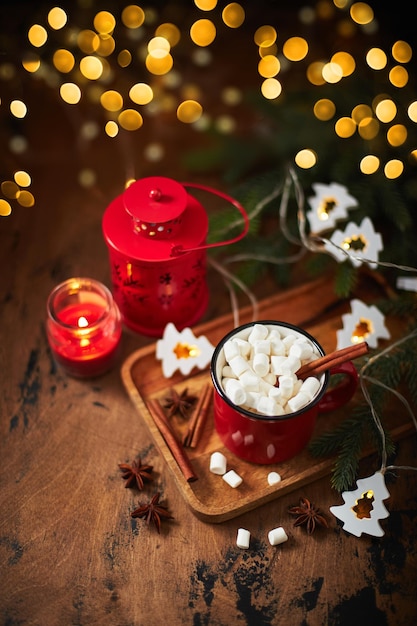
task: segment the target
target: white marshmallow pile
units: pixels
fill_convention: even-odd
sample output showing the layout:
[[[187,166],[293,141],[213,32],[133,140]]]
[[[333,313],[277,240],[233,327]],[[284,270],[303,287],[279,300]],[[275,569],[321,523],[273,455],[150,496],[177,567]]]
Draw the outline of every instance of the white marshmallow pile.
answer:
[[[278,416],[296,412],[311,402],[321,387],[320,379],[313,376],[307,377],[304,381],[297,378],[296,373],[303,365],[315,360],[320,356],[315,345],[303,335],[289,328],[255,323],[250,329],[245,329],[226,341],[223,347],[224,362],[221,366],[220,378],[223,390],[232,403],[249,411],[269,416]]]

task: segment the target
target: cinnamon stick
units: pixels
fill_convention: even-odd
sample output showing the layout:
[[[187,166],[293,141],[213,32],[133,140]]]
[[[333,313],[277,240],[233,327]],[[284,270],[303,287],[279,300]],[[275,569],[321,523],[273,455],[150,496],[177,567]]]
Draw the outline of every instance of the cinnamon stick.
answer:
[[[315,376],[335,366],[359,357],[367,353],[369,349],[367,342],[361,342],[333,352],[332,352],[304,365],[296,372],[296,376],[301,379],[303,379],[308,376]]]
[[[188,457],[180,442],[178,440],[173,430],[166,417],[161,405],[157,399],[149,399],[147,403],[148,407],[153,419],[178,465],[187,482],[192,482],[198,479],[195,473]]]
[[[203,431],[205,424],[211,399],[211,394],[212,388],[210,383],[207,383],[200,394],[197,404],[191,416],[188,429],[183,441],[183,445],[188,446],[193,448],[196,447]]]

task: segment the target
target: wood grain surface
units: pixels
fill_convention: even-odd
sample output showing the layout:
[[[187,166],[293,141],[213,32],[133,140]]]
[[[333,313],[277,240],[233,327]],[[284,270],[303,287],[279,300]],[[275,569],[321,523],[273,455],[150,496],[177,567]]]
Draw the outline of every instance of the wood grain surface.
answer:
[[[122,381],[121,368],[130,356],[155,341],[124,329],[119,363],[111,372],[92,381],[69,378],[53,362],[45,334],[45,310],[48,293],[60,282],[72,276],[91,276],[110,286],[109,262],[100,223],[106,206],[122,191],[126,177],[133,171],[138,178],[153,174],[210,184],[229,192],[220,175],[195,176],[184,168],[181,157],[197,140],[189,128],[171,139],[171,152],[158,164],[142,161],[140,149],[171,130],[149,121],[136,143],[126,149],[122,141],[98,140],[86,145],[75,140],[75,130],[80,124],[73,109],[65,108],[69,118],[62,123],[62,105],[42,81],[33,81],[24,94],[31,113],[20,129],[29,139],[29,148],[20,160],[3,161],[3,178],[19,167],[30,170],[36,203],[31,209],[13,204],[13,214],[0,220],[0,623],[4,626],[158,626],[162,624],[200,626],[410,626],[417,621],[417,472],[400,471],[387,475],[389,517],[381,522],[385,534],[381,539],[364,535],[358,538],[345,532],[328,507],[343,503],[342,497],[331,488],[328,473],[296,490],[218,524],[204,522],[192,513],[147,427],[139,415]],[[299,268],[289,269],[292,285],[301,287],[290,304],[313,334],[326,324],[325,350],[334,348],[336,334],[349,303],[335,300],[331,275],[323,278],[329,288],[307,302],[306,294],[312,291]],[[329,518],[329,527],[308,536],[304,527],[295,527],[287,509],[302,496],[311,499]],[[208,276],[211,301],[202,322],[209,333],[230,310],[227,290],[212,267]],[[175,519],[162,524],[161,535],[143,520],[130,518],[132,510],[158,492]],[[154,480],[140,492],[125,488],[118,465],[138,458],[154,466]],[[417,465],[416,435],[399,440],[395,464]],[[267,277],[254,288],[258,299],[265,303],[283,291]],[[380,458],[370,455],[361,462],[359,477],[369,476],[379,468]],[[267,532],[282,525],[290,538],[282,545],[270,546]],[[252,536],[248,551],[235,546],[238,528],[248,529]],[[78,183],[82,169],[94,168],[95,184],[87,189]],[[5,123],[0,126],[1,145],[6,145],[15,131]],[[360,293],[372,300],[375,285],[369,282]],[[404,407],[395,407],[404,420]],[[264,311],[274,317],[274,308]],[[25,15],[17,20],[20,29]]]

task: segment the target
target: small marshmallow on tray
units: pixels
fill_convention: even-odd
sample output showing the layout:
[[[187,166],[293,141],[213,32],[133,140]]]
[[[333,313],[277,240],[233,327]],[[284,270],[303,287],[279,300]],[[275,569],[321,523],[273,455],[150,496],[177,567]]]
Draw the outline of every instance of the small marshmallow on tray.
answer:
[[[232,403],[254,413],[270,416],[279,416],[298,411],[310,403],[318,392],[321,386],[320,379],[312,375],[304,380],[298,379],[296,373],[302,366],[321,357],[316,347],[308,338],[285,327],[269,327],[263,324],[254,324],[246,339],[240,335],[227,340],[223,347],[225,363],[222,369],[222,386],[226,395]]]

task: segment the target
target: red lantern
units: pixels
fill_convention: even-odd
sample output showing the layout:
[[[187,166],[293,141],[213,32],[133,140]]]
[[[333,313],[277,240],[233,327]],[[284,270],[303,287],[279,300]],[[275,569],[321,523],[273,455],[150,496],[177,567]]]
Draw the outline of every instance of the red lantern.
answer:
[[[118,305],[126,325],[134,331],[153,336],[161,336],[167,323],[171,322],[180,330],[197,322],[204,313],[208,303],[208,289],[206,281],[206,248],[234,243],[247,233],[249,225],[248,218],[242,206],[235,200],[220,192],[202,185],[187,183],[181,184],[166,177],[148,177],[133,183],[107,207],[103,217],[103,233],[109,252],[114,298]],[[188,194],[185,187],[192,187],[213,193],[233,204],[244,217],[244,230],[239,236],[224,242],[207,244],[208,218],[203,206],[192,196]]]

